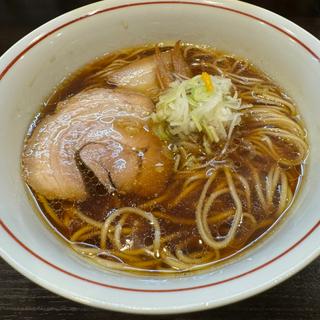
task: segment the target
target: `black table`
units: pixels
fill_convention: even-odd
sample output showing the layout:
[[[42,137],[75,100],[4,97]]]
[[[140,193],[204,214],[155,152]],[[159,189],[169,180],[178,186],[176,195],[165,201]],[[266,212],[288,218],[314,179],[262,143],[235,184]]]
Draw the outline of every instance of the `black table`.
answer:
[[[144,316],[143,319],[167,319],[184,320],[199,319],[203,320],[224,319],[252,319],[256,320],[269,319],[316,320],[320,319],[320,260],[319,258],[301,272],[280,285],[257,296],[232,305],[208,311],[181,315],[152,317]],[[0,259],[0,320],[20,319],[49,319],[62,320],[66,319],[93,320],[105,319],[124,320],[142,319],[142,316],[129,315],[99,310],[78,304],[60,297],[38,286],[22,276]],[[66,11],[95,1],[79,0],[0,0],[0,55],[21,37],[44,22]],[[320,0],[254,0],[246,2],[253,3],[272,10],[292,20],[320,39]]]

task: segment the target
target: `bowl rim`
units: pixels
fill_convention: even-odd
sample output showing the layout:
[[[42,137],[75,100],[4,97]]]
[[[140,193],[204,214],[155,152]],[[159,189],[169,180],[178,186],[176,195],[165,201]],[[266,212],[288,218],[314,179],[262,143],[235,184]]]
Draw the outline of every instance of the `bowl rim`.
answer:
[[[163,0],[153,1],[139,0],[132,2],[128,2],[117,6],[115,1],[103,1],[98,4],[101,9],[90,11],[93,6],[97,6],[97,3],[76,9],[58,17],[41,26],[20,40],[1,57],[0,61],[5,57],[14,55],[0,72],[0,82],[19,59],[36,45],[57,31],[77,22],[95,15],[116,10],[124,9],[129,7],[149,5],[166,5],[170,4],[181,5],[195,5],[214,8],[233,12],[261,22],[269,26],[286,35],[310,53],[312,57],[320,62],[320,56],[295,33],[300,32],[304,38],[309,38],[307,42],[315,41],[315,45],[319,47],[320,41],[303,29],[284,18],[267,10],[261,8],[247,3],[241,5],[244,9],[239,10],[232,7],[232,3],[239,3],[239,1],[227,1],[223,0],[215,1],[198,0],[197,2],[193,1]],[[181,307],[181,310],[175,310],[171,311],[166,309],[149,311],[142,308],[139,310],[125,309],[121,307],[110,305],[102,305],[85,300],[85,301],[69,292],[68,293],[51,286],[46,282],[36,277],[32,271],[25,270],[19,262],[10,257],[10,253],[1,248],[1,256],[13,267],[28,278],[51,291],[75,301],[93,306],[112,310],[139,313],[167,313],[186,312],[206,309],[238,301],[259,293],[283,281],[300,270],[317,257],[320,253],[320,248],[311,251],[303,260],[296,262],[292,268],[279,279],[272,279],[267,283],[259,287],[254,286],[247,292],[243,293],[236,297],[226,298],[221,302],[215,303],[214,301],[210,304],[205,306],[201,305],[191,306],[185,305]],[[173,289],[158,289],[150,290],[130,288],[114,286],[88,279],[82,277],[65,270],[45,259],[24,244],[9,228],[1,218],[0,225],[9,237],[14,240],[17,244],[30,254],[48,266],[72,277],[97,285],[113,289],[135,292],[142,292],[155,293],[188,291],[196,289],[201,289],[210,287],[231,281],[252,273],[263,268],[284,256],[298,246],[312,234],[317,230],[320,225],[320,220],[302,237],[281,253],[261,265],[241,274],[216,282],[198,286]],[[245,9],[252,7],[261,12],[265,11],[277,18],[279,23],[284,21],[289,22],[291,28],[283,28],[274,23],[244,11]],[[67,21],[54,27],[54,22],[62,18]],[[87,13],[82,15],[80,10],[86,9]],[[14,54],[14,48],[18,48],[18,54]],[[77,18],[70,19],[69,14],[72,18],[71,12]],[[23,43],[27,38],[27,46]],[[23,50],[19,49],[19,47],[23,47]]]
[[[238,279],[255,272],[266,267],[287,254],[293,250],[312,234],[320,227],[320,220],[302,237],[292,245],[284,251],[271,259],[260,265],[247,271],[237,275],[221,280],[214,282],[196,286],[178,288],[168,289],[145,289],[125,287],[112,285],[82,277],[75,274],[60,267],[44,258],[40,255],[31,249],[20,240],[0,218],[0,225],[9,236],[21,247],[30,254],[48,266],[66,275],[79,280],[102,287],[119,290],[132,292],[153,293],[163,293],[176,292],[189,291],[211,287],[229,282]],[[312,256],[310,262],[314,259]],[[304,265],[300,268],[302,268],[306,265]]]

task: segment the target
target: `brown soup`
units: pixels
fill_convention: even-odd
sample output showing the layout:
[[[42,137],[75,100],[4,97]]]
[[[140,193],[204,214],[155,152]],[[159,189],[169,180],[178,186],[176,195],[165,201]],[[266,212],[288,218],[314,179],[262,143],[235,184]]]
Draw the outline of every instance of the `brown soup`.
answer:
[[[233,256],[252,244],[269,230],[291,205],[299,187],[308,150],[306,133],[295,105],[289,97],[269,78],[247,61],[211,48],[182,44],[179,59],[183,59],[185,64],[175,65],[174,54],[169,62],[161,61],[161,54],[174,49],[170,46],[160,47],[153,45],[136,48],[131,48],[108,54],[87,65],[72,75],[57,88],[46,102],[30,128],[22,159],[23,175],[43,213],[50,221],[58,234],[62,235],[74,250],[109,269],[158,274],[184,272],[206,268]],[[143,126],[130,127],[128,120],[111,119],[106,126],[132,131],[127,142],[116,140],[120,153],[129,148],[129,152],[117,159],[117,164],[124,163],[127,170],[122,177],[119,169],[111,169],[101,173],[101,160],[106,165],[110,159],[101,158],[100,148],[105,148],[101,141],[83,152],[83,145],[69,146],[74,142],[62,129],[54,138],[61,143],[57,148],[73,148],[73,159],[78,181],[85,186],[80,197],[73,193],[59,198],[58,193],[47,193],[30,178],[41,165],[50,166],[49,175],[56,166],[52,136],[43,138],[52,125],[59,125],[56,114],[69,107],[72,116],[77,102],[76,97],[79,92],[94,92],[95,88],[109,88],[108,94],[120,86],[120,96],[112,102],[126,96],[126,85],[116,82],[115,71],[124,70],[117,75],[125,77],[132,72],[131,68],[154,70],[136,63],[155,55],[157,90],[138,88],[139,94],[146,94],[158,106],[159,96],[168,90],[163,73],[170,72],[173,78],[181,83],[187,80],[180,68],[187,68],[192,77],[202,75],[208,90],[219,90],[215,81],[210,85],[207,75],[231,79],[230,97],[242,103],[237,112],[240,120],[231,131],[229,122],[226,126],[228,138],[213,142],[206,138],[203,131],[184,136],[179,140],[176,135],[168,139],[161,137],[150,117],[143,120]],[[50,154],[49,164],[43,162],[32,167],[29,157],[35,158],[40,137],[44,139]],[[158,149],[132,147],[140,138],[155,141]],[[48,179],[49,189],[55,183],[62,188],[56,172],[52,183],[41,168],[41,180]],[[133,150],[139,158],[133,160],[132,169],[138,171],[131,183],[130,163]],[[59,169],[67,181],[72,178],[71,173]],[[84,108],[77,121],[86,118],[88,110]],[[157,159],[150,167],[147,161],[153,157]],[[114,149],[108,149],[109,157],[114,157]],[[86,130],[92,123],[92,119],[81,129]],[[136,91],[134,87],[129,87],[128,92]],[[140,136],[137,128],[145,132]],[[92,157],[99,154],[99,161]],[[57,149],[56,153],[67,152]]]

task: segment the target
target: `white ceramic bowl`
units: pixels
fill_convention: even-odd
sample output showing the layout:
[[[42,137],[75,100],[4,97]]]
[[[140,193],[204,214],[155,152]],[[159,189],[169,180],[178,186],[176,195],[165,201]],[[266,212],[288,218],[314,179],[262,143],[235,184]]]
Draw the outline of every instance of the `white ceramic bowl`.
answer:
[[[320,125],[320,89],[320,42],[298,26],[279,16],[263,9],[242,2],[225,0],[209,1],[151,1],[108,0],[84,7],[68,13],[53,20],[26,36],[0,58],[0,141],[2,153],[0,159],[0,200],[1,228],[0,241],[2,257],[17,270],[36,283],[67,298],[96,307],[134,313],[174,313],[200,310],[219,306],[240,300],[258,293],[284,280],[305,266],[320,254],[320,179],[320,151],[319,147]],[[248,58],[266,72],[290,93],[297,103],[308,128],[311,147],[307,170],[302,189],[289,215],[273,235],[258,246],[230,264],[216,270],[197,275],[167,279],[147,278],[105,272],[81,259],[53,235],[35,213],[28,200],[20,174],[19,161],[24,136],[29,123],[45,98],[62,79],[81,66],[102,54],[124,47],[151,42],[178,39],[193,43],[207,44]]]

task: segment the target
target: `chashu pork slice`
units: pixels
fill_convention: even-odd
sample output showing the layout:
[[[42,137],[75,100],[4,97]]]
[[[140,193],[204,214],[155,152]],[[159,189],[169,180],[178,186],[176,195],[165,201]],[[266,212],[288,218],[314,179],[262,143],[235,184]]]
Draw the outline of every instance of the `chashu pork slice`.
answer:
[[[88,195],[80,172],[76,163],[76,153],[83,151],[85,147],[94,144],[109,146],[114,143],[125,146],[130,152],[135,149],[135,138],[137,123],[140,128],[144,128],[145,121],[153,110],[153,104],[151,100],[143,95],[138,93],[116,91],[108,89],[98,88],[81,92],[66,100],[59,103],[54,113],[43,118],[34,130],[31,136],[26,143],[22,158],[23,174],[27,183],[37,192],[50,199],[84,200]],[[136,153],[130,153],[136,160],[128,159],[127,155],[123,157],[128,164],[127,169],[128,179],[127,183],[130,184],[131,170],[135,172],[142,168]],[[157,138],[151,133],[144,130],[145,140],[150,139],[150,144],[144,143],[144,148],[148,148]],[[99,175],[96,169],[87,160],[87,164],[106,186],[107,184]],[[159,159],[156,159],[153,168],[157,168]],[[163,156],[167,164],[167,156]],[[135,180],[137,175],[132,173]],[[92,152],[98,157],[96,151]],[[94,159],[92,154],[89,158]],[[158,144],[162,142],[156,140]],[[84,159],[88,158],[88,153]],[[95,159],[98,164],[99,159]]]
[[[160,52],[159,48],[156,47],[155,54],[130,63],[112,72],[108,76],[108,82],[109,82],[121,88],[125,88],[146,93],[151,97],[156,97],[159,93],[160,89],[165,89],[169,87],[170,83],[176,79],[176,77],[188,78],[192,77],[192,73],[182,53],[180,45],[180,41],[178,41],[173,48],[165,52]]]

